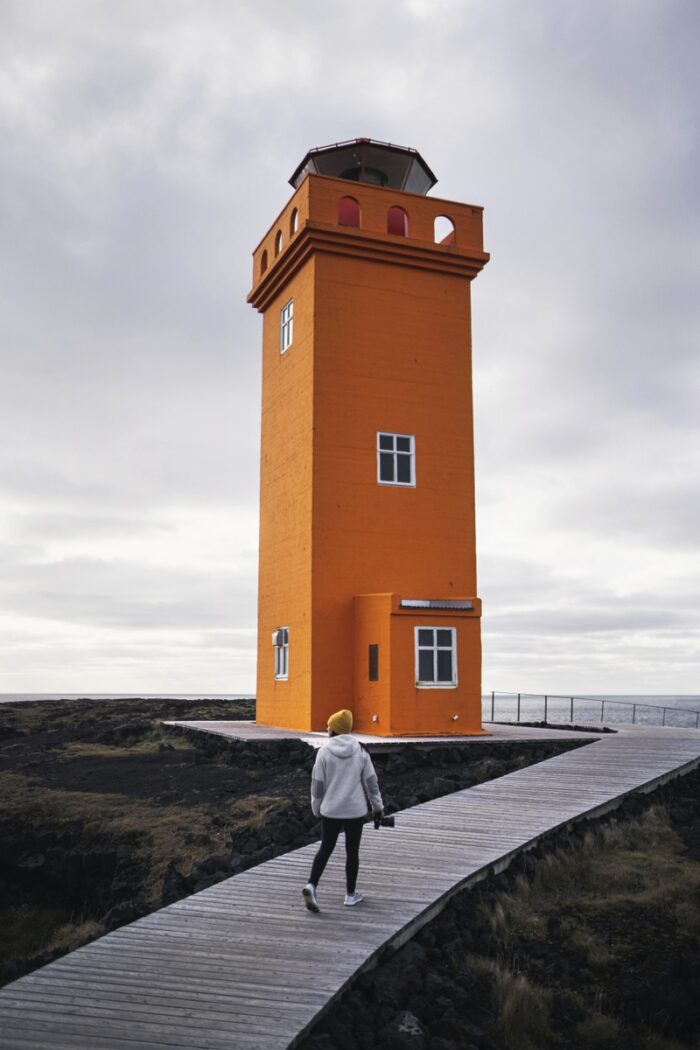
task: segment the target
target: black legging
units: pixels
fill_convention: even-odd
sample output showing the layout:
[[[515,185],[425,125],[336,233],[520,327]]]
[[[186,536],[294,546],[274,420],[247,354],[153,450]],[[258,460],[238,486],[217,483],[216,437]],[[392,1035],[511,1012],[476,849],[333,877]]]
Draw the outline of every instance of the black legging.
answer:
[[[320,847],[314,859],[309,880],[312,885],[317,886],[329,859],[336,845],[341,830],[345,831],[346,861],[346,883],[347,893],[351,895],[355,891],[359,866],[359,850],[363,826],[365,821],[364,817],[349,819],[335,819],[322,817],[322,838]]]

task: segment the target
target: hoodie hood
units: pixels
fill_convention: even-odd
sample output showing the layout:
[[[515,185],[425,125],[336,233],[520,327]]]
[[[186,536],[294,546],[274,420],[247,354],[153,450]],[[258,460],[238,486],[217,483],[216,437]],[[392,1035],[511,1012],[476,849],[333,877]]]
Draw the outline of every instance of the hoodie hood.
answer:
[[[360,749],[359,741],[354,737],[349,734],[342,734],[331,738],[326,746],[331,752],[335,756],[339,758],[349,758],[356,754]]]

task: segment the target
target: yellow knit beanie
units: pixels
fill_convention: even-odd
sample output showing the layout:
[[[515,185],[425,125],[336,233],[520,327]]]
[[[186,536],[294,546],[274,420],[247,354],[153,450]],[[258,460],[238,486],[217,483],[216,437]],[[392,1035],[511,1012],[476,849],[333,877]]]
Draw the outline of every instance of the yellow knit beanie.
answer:
[[[343,709],[331,715],[327,724],[329,729],[339,735],[352,732],[353,720],[353,716],[351,710]]]

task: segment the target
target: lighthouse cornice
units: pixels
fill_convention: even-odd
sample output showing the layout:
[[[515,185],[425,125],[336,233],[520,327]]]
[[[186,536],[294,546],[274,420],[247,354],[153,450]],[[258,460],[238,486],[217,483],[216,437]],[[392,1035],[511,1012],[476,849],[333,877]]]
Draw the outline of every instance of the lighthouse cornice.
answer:
[[[278,295],[293,276],[314,253],[327,253],[454,275],[473,280],[489,260],[489,253],[473,250],[458,251],[454,246],[443,246],[403,237],[391,237],[369,231],[307,220],[292,243],[274,263],[248,295],[247,300],[259,311],[264,311],[274,297]]]
[[[374,186],[318,174],[308,174],[282,210],[256,248],[253,255],[254,285],[247,299],[258,309],[263,309],[314,251],[360,257],[368,260],[474,277],[489,259],[483,248],[483,210],[480,206],[425,196],[391,188]],[[446,223],[447,235],[440,225]]]

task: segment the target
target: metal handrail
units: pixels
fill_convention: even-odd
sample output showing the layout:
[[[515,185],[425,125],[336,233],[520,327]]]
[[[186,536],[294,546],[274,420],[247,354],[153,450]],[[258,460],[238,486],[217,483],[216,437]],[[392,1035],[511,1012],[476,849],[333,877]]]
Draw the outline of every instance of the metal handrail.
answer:
[[[496,699],[516,699],[516,722],[521,723],[522,700],[544,700],[544,721],[547,721],[548,708],[550,700],[568,700],[570,704],[570,723],[574,722],[574,704],[576,700],[588,703],[597,703],[601,705],[600,716],[600,723],[604,722],[606,704],[624,707],[632,707],[632,724],[636,724],[637,716],[637,710],[643,708],[662,712],[661,725],[666,726],[667,712],[671,711],[678,712],[684,715],[695,716],[695,726],[690,728],[700,728],[700,710],[673,707],[661,705],[650,704],[638,701],[612,700],[607,698],[548,694],[512,693],[500,691],[491,691],[491,722],[495,721]]]

